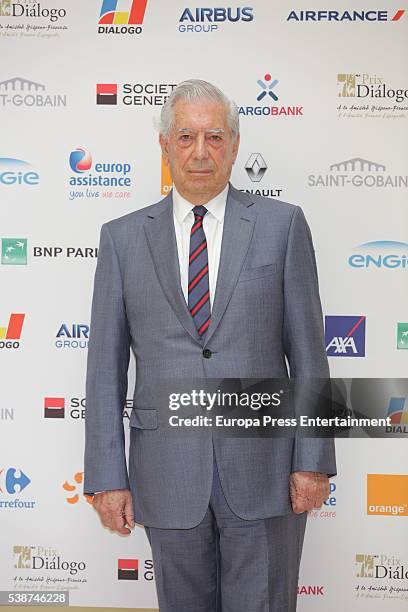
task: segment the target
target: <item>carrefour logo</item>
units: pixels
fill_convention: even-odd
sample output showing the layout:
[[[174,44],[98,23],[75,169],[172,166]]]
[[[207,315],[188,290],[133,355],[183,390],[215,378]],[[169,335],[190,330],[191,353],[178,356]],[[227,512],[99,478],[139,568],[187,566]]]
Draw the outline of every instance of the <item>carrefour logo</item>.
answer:
[[[27,162],[19,159],[3,157],[0,157],[0,184],[5,185],[22,185],[31,186],[39,184],[39,173],[29,169],[33,166]]]
[[[350,267],[364,269],[368,268],[397,269],[408,269],[408,243],[393,241],[372,241],[359,245],[356,249],[357,252],[349,256],[348,263]]]

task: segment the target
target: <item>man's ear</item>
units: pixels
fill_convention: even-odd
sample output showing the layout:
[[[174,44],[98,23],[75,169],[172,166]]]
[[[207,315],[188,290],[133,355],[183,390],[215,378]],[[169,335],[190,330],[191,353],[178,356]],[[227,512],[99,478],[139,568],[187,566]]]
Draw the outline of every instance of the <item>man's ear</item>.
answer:
[[[167,166],[169,164],[168,145],[168,139],[167,139],[162,135],[164,134],[160,134],[159,137],[159,142],[161,147],[163,159]]]
[[[233,162],[234,164],[238,153],[238,152],[240,141],[240,134],[238,133],[233,143]]]

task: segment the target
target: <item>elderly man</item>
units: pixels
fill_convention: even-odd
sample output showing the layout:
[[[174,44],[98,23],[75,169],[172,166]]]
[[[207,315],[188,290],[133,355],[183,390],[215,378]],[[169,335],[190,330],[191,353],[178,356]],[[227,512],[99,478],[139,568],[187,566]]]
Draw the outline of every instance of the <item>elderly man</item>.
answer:
[[[105,526],[125,535],[136,521],[144,526],[152,548],[160,612],[293,612],[296,608],[297,583],[307,510],[319,507],[329,494],[328,477],[337,473],[332,439],[220,437],[211,434],[183,437],[167,436],[164,424],[169,407],[157,403],[155,392],[159,381],[180,378],[288,378],[287,359],[291,377],[327,377],[329,373],[325,348],[314,251],[310,232],[301,207],[271,199],[241,193],[228,182],[239,147],[239,109],[216,87],[206,81],[188,80],[174,89],[161,112],[160,143],[174,182],[172,192],[161,201],[102,225],[94,288],[88,360],[84,492],[94,494],[94,506]],[[130,347],[136,360],[136,379],[130,423],[129,476],[126,464],[122,416],[126,393]]]

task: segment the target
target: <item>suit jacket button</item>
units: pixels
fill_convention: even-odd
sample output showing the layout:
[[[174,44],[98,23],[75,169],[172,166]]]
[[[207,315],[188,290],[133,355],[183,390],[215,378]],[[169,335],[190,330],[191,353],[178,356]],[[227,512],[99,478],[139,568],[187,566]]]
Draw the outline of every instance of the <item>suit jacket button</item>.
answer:
[[[203,353],[203,357],[208,359],[209,358],[212,356],[212,352],[207,347],[205,350],[204,348],[202,355]]]

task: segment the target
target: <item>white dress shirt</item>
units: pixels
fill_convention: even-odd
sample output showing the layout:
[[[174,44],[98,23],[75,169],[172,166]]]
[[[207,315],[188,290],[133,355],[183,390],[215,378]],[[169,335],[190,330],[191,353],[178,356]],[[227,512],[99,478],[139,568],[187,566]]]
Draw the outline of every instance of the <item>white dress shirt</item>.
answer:
[[[204,204],[207,211],[203,219],[203,228],[206,236],[208,256],[210,303],[212,309],[216,286],[220,256],[226,203],[229,186],[228,183],[223,191],[219,193],[216,197]],[[194,222],[194,213],[192,212],[195,205],[190,203],[179,194],[174,184],[172,189],[173,201],[173,212],[180,270],[181,287],[185,298],[186,304],[188,304],[188,284],[189,262],[190,232]]]

